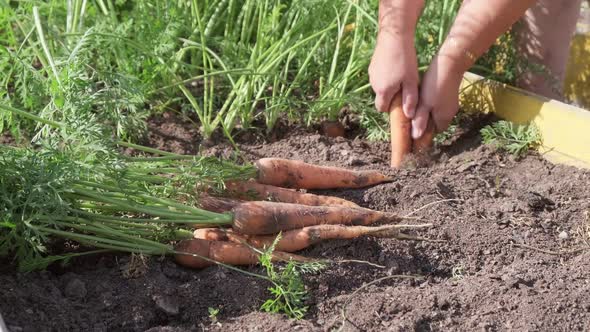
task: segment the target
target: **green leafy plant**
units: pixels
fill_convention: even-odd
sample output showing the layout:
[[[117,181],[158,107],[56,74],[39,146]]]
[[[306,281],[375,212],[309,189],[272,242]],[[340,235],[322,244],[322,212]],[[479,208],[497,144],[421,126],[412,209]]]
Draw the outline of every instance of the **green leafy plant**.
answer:
[[[208,307],[208,316],[210,320],[214,323],[217,322],[217,316],[220,312],[220,308],[218,308]]]
[[[493,145],[510,153],[516,156],[521,156],[527,153],[529,150],[534,149],[540,146],[542,140],[540,132],[536,126],[532,123],[525,125],[517,125],[507,121],[502,120],[482,128],[480,132],[484,143]]]
[[[269,290],[273,298],[267,300],[260,308],[266,312],[279,313],[284,313],[292,318],[301,319],[309,308],[304,304],[307,297],[307,292],[301,277],[302,273],[313,273],[322,269],[326,266],[321,262],[302,263],[290,261],[283,267],[277,268],[272,262],[272,253],[280,238],[280,233],[271,246],[262,252],[259,258],[261,264],[265,270],[269,280],[272,284]]]
[[[466,269],[464,265],[465,264],[460,264],[453,267],[451,272],[452,274],[452,279],[456,281],[459,281],[463,279],[466,275]]]
[[[389,130],[388,117],[390,115],[378,112],[371,107],[360,114],[360,126],[366,130],[366,136],[368,140],[375,141],[380,141],[389,139]]]
[[[448,128],[444,131],[438,134],[434,137],[434,140],[435,144],[440,144],[451,138],[456,132],[458,127],[457,124],[455,124],[451,123]]]

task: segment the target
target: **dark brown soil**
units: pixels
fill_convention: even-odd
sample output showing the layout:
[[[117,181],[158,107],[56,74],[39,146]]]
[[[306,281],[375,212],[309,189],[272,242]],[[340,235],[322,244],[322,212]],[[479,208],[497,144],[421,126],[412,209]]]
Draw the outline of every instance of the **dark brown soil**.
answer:
[[[551,164],[534,154],[518,160],[481,144],[476,130],[463,132],[450,144],[443,146],[438,159],[431,167],[411,170],[393,171],[388,168],[388,143],[374,143],[352,138],[329,138],[299,129],[296,134],[269,142],[262,141],[259,135],[241,135],[239,146],[247,160],[270,156],[297,159],[325,165],[335,165],[358,169],[379,169],[394,176],[394,182],[365,189],[321,192],[348,198],[363,206],[421,218],[435,224],[434,228],[419,235],[447,242],[440,243],[409,241],[362,239],[350,241],[329,241],[302,252],[305,256],[365,261],[381,265],[377,267],[361,263],[337,263],[318,274],[305,276],[305,283],[309,291],[309,311],[302,321],[291,320],[281,315],[262,313],[258,309],[268,296],[266,282],[221,267],[213,267],[198,271],[181,268],[166,258],[145,261],[125,256],[102,256],[72,262],[69,267],[54,266],[48,271],[17,275],[9,265],[0,274],[0,311],[11,331],[326,331],[341,328],[348,331],[588,331],[590,319],[590,249],[590,178],[590,172]],[[189,154],[197,151],[220,156],[230,156],[233,150],[225,144],[203,147],[194,128],[172,116],[152,121],[149,139],[152,146]],[[209,317],[208,308],[220,309],[214,320]],[[261,273],[259,266],[248,270]]]

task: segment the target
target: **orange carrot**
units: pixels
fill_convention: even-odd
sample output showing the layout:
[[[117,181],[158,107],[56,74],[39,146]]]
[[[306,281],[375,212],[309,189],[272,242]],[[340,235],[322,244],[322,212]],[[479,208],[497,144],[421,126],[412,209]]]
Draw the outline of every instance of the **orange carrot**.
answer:
[[[339,206],[358,207],[358,205],[347,200],[331,196],[321,196],[308,193],[304,193],[296,190],[261,184],[254,181],[248,181],[246,182],[236,182],[226,183],[226,186],[230,195],[247,200],[253,198],[253,197],[260,200],[268,200],[276,202],[291,203],[314,206],[328,205]]]
[[[323,132],[325,136],[332,137],[342,137],[344,136],[346,131],[342,123],[337,120],[332,121],[328,120],[321,122],[322,133]]]
[[[363,225],[368,225],[379,222],[398,222],[400,218],[392,214],[363,208],[359,208],[335,206],[307,206],[298,204],[267,202],[262,201],[258,202],[247,202],[241,203],[233,208],[233,228],[239,233],[253,235],[262,235],[275,234],[282,231],[317,225],[328,224]]]
[[[307,189],[359,188],[369,186],[392,180],[378,171],[354,171],[336,167],[321,166],[313,165],[300,161],[275,158],[263,158],[254,163],[258,170],[257,181],[262,184],[288,188]]]
[[[403,112],[402,105],[402,98],[401,94],[397,94],[392,101],[390,107],[389,120],[390,118],[391,150],[391,167],[396,168],[401,168],[407,156],[411,153],[412,149],[411,126],[411,119],[407,118]]]
[[[433,146],[434,138],[436,134],[434,122],[431,116],[430,116],[428,121],[427,126],[425,131],[421,137],[413,141],[413,147],[412,149],[414,154],[418,155],[419,157],[423,156],[427,156]]]
[[[335,206],[313,206],[298,204],[261,201],[242,201],[210,196],[202,194],[199,203],[201,208],[218,213],[229,212],[233,213],[233,228],[244,234],[256,235],[275,234],[282,231],[323,224],[369,225],[378,222],[396,222],[401,219],[392,214],[359,207]]]
[[[199,228],[201,229],[196,229],[193,233],[194,238],[199,239],[211,241],[230,241],[228,234],[233,233],[232,229],[212,228]],[[234,242],[236,241],[231,241]]]
[[[400,227],[393,225],[388,225],[375,227],[359,226],[329,225],[317,225],[283,232],[275,247],[275,250],[287,252],[293,252],[298,251],[325,240],[334,239],[351,239],[366,236],[385,238],[393,238],[400,237]],[[225,230],[217,228],[197,229],[194,233],[194,238],[212,241],[230,241],[236,243],[247,243],[252,246],[258,248],[267,248],[275,241],[276,235],[257,235],[252,236],[242,235],[230,230]]]
[[[200,239],[181,240],[176,246],[174,251],[179,252],[174,256],[176,261],[181,265],[192,268],[202,268],[213,265],[217,262],[232,265],[252,265],[258,263],[259,259],[259,254],[254,250],[245,245],[231,242],[211,241]],[[293,260],[306,262],[312,260],[301,256],[286,253],[278,251],[273,251],[272,258],[273,261],[284,261]],[[203,257],[210,259],[211,261],[201,258]]]

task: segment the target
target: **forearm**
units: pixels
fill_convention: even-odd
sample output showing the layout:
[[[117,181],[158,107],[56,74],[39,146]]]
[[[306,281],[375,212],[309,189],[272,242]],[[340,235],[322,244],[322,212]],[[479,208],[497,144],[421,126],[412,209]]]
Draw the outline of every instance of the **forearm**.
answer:
[[[465,0],[450,31],[448,36],[440,50],[439,56],[449,57],[456,66],[456,69],[460,71],[466,71],[473,65],[477,58],[484,54],[499,36],[508,30],[536,1],[532,0]]]
[[[379,15],[378,38],[402,37],[414,40],[413,39],[417,22],[424,5],[424,0],[379,0]]]

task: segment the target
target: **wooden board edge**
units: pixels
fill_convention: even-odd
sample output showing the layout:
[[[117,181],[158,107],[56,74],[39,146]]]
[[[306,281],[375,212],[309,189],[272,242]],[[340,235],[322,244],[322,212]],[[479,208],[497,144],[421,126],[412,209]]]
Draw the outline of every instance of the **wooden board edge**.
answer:
[[[549,161],[559,164],[565,164],[590,169],[590,111],[586,110],[554,100],[548,99],[514,87],[484,78],[478,75],[468,72],[464,76],[461,88],[461,108],[469,112],[495,112],[499,117],[518,124],[534,122],[540,130],[543,140],[543,146],[540,151]]]

